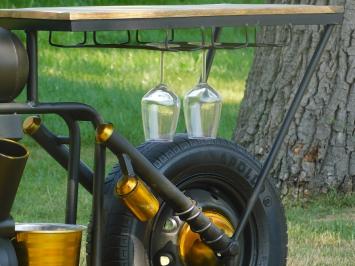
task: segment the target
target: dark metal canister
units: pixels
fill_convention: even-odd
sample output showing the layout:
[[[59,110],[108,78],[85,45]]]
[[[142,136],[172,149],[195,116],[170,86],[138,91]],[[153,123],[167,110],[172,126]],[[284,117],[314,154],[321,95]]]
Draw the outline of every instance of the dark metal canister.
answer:
[[[26,163],[29,153],[27,149],[22,145],[14,141],[6,139],[0,139],[0,221],[2,221],[9,218],[11,209],[15,198],[16,194]]]
[[[18,96],[21,92],[27,82],[29,70],[29,62],[27,52],[23,45],[21,41],[16,35],[9,31],[2,28],[0,28],[0,102],[10,102]]]

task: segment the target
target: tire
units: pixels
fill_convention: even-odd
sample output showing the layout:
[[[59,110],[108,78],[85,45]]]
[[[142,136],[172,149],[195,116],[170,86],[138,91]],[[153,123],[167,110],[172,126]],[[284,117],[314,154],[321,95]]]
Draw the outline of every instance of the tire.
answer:
[[[173,143],[146,143],[137,148],[174,183],[189,196],[197,201],[203,210],[211,208],[226,214],[235,228],[241,216],[247,200],[251,194],[260,166],[244,149],[237,145],[223,139],[205,140],[188,140],[185,134],[176,135]],[[182,265],[177,250],[177,245],[171,245],[171,241],[164,243],[166,236],[161,231],[160,225],[169,213],[173,215],[171,210],[162,202],[160,211],[154,219],[146,223],[142,223],[135,219],[127,209],[113,193],[116,182],[122,176],[119,167],[115,166],[107,178],[105,184],[105,229],[103,245],[103,266],[138,266],[159,265],[157,256],[167,249],[171,254],[174,261],[173,265]],[[262,265],[279,266],[286,265],[287,251],[287,227],[283,208],[278,195],[270,183],[266,181],[263,190],[253,211],[249,222],[240,239],[241,253],[234,265]],[[90,234],[87,241],[90,248]]]

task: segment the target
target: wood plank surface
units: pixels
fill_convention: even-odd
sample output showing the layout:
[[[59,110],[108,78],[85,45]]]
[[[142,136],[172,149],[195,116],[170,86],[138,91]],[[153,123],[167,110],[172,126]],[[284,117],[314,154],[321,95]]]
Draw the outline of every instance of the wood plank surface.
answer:
[[[230,16],[261,15],[281,15],[314,14],[326,14],[343,13],[345,9],[341,6],[326,6],[304,5],[290,5],[238,4],[214,4],[212,5],[167,5],[145,6],[101,6],[79,7],[58,7],[36,8],[8,9],[0,9],[0,18],[37,19],[74,21],[75,20],[97,20],[114,19],[163,18],[186,17]]]

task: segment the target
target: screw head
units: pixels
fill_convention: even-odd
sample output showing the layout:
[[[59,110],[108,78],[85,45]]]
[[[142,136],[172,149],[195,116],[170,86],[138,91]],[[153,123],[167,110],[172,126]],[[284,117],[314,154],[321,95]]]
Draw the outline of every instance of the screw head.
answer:
[[[174,218],[170,217],[166,220],[166,221],[163,227],[163,231],[168,233],[171,232],[175,231],[177,229],[178,225],[177,221]]]
[[[161,254],[159,261],[161,266],[166,266],[170,265],[170,264],[172,261],[172,259],[170,255],[166,254],[162,255]]]
[[[272,203],[271,197],[267,196],[263,199],[263,203],[265,207],[269,207],[273,204]]]

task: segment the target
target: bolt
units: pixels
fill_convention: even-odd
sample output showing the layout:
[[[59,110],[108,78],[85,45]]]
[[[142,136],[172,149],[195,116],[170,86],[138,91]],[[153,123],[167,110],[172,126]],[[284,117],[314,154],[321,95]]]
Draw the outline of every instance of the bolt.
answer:
[[[176,230],[178,226],[177,222],[173,217],[172,219],[171,217],[167,219],[163,227],[163,231],[168,233],[171,232],[175,231]]]
[[[269,207],[273,204],[272,203],[271,197],[267,196],[263,199],[263,203],[265,207]]]
[[[172,261],[172,259],[170,255],[166,254],[162,255],[160,257],[160,265],[162,266],[166,266],[170,265],[170,264]]]

